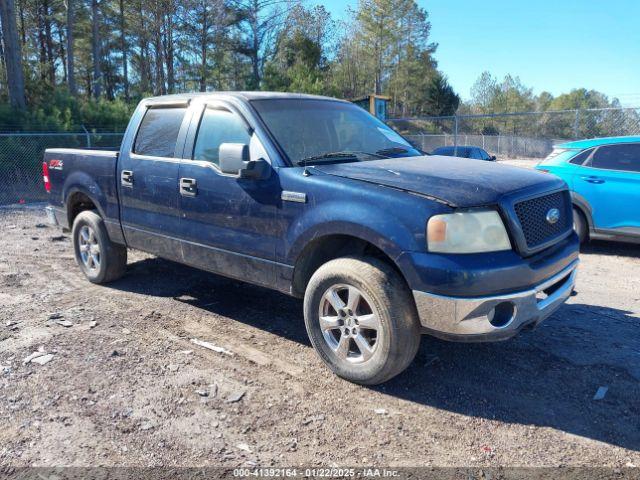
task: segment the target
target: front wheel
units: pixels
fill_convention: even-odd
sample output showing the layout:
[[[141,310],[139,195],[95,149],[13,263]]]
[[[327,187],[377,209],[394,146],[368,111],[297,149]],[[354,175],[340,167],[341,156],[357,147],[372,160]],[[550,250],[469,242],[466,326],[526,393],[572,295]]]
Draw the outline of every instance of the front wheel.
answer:
[[[580,240],[580,243],[585,243],[588,239],[588,228],[586,220],[583,214],[575,206],[573,209],[573,227]]]
[[[305,292],[304,307],[306,329],[313,345],[321,358],[334,373],[350,381],[369,386],[382,383],[401,373],[414,359],[420,343],[420,327],[414,302],[411,293],[402,278],[389,265],[372,258],[346,257],[330,261],[319,268],[312,277]]]
[[[78,214],[73,223],[72,236],[76,261],[90,282],[100,284],[110,282],[118,279],[125,273],[127,261],[127,251],[125,246],[113,243],[109,238],[102,218],[94,211],[87,210]]]

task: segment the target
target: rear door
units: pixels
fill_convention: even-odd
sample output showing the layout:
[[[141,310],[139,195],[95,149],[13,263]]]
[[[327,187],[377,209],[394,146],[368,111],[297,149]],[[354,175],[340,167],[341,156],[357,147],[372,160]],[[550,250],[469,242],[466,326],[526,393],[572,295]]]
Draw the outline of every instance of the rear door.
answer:
[[[181,154],[188,123],[186,119],[187,105],[183,104],[150,105],[135,113],[142,117],[134,138],[124,145],[118,165],[118,176],[122,227],[128,245],[163,257],[182,261],[181,245],[178,239],[180,235],[180,213],[178,203],[178,178]]]
[[[243,115],[233,105],[220,101],[193,106],[193,115],[180,167],[180,182],[188,188],[181,189],[180,198],[184,261],[189,264],[228,276],[258,284],[273,287],[276,272],[275,254],[278,232],[275,220],[280,202],[281,188],[278,181],[277,171],[273,170],[269,178],[264,180],[244,179],[222,173],[219,167],[219,148],[222,143],[239,143],[250,145],[251,159],[269,159],[261,143]]]
[[[635,230],[640,234],[640,144],[626,144],[605,145],[597,148],[583,166],[577,168],[573,176],[573,189],[588,201],[592,209],[592,215],[596,229],[609,230],[622,230],[631,233]]]

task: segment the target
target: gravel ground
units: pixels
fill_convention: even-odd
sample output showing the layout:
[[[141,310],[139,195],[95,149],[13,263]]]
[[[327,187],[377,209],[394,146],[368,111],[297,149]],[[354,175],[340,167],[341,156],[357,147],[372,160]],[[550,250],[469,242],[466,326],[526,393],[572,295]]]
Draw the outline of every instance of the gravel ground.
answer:
[[[498,162],[510,165],[517,166],[525,168],[535,168],[543,159],[518,159],[506,158],[502,158],[497,160]]]
[[[512,340],[495,344],[452,344],[424,337],[418,357],[406,372],[385,385],[373,388],[352,385],[328,373],[310,346],[303,326],[301,301],[139,253],[130,253],[127,277],[108,286],[94,286],[84,279],[74,262],[70,238],[57,229],[44,226],[45,216],[37,209],[0,209],[0,465],[77,466],[271,466],[516,466],[640,466],[640,246],[595,243],[584,249],[576,295],[543,325]],[[222,354],[192,343],[191,339],[203,340],[227,349]],[[602,400],[593,399],[600,387],[608,388]],[[40,356],[27,364],[23,360],[38,350]]]

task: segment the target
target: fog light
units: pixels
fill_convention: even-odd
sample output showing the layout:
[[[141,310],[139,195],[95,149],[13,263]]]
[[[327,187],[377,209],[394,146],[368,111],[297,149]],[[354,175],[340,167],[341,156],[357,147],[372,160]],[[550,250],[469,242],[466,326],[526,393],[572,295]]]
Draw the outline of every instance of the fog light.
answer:
[[[501,302],[494,307],[487,315],[489,322],[495,327],[499,328],[503,327],[507,325],[513,320],[515,313],[515,305],[511,302]]]

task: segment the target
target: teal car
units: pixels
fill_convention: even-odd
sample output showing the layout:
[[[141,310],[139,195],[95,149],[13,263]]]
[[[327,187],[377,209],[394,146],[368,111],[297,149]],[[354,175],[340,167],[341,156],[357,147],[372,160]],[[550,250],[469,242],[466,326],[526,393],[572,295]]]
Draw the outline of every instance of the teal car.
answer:
[[[610,137],[570,142],[557,145],[549,156],[536,167],[539,170],[557,175],[567,183],[571,191],[573,207],[574,227],[582,242],[592,239],[611,240],[640,243],[640,137]]]

